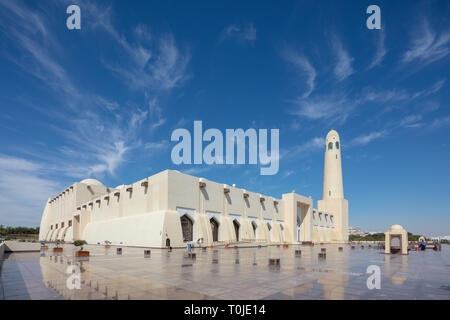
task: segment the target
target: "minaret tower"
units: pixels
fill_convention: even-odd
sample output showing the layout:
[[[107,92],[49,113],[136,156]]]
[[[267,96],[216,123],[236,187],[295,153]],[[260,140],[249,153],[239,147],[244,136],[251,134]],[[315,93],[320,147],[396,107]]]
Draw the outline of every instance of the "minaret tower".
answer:
[[[325,141],[324,175],[323,182],[323,199],[318,201],[318,211],[325,212],[332,216],[332,224],[334,228],[334,232],[332,241],[340,242],[344,242],[348,241],[348,201],[344,198],[343,183],[341,156],[341,142],[338,134],[335,130],[331,130],[327,135]]]
[[[342,174],[341,159],[340,139],[338,134],[335,130],[331,130],[326,136],[325,145],[324,175],[323,186],[323,199],[344,199],[343,186]]]

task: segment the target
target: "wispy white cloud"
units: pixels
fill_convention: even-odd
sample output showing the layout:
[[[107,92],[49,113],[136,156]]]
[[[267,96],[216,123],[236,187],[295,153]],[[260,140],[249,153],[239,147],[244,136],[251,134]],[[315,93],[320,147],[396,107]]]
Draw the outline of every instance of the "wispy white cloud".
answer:
[[[334,51],[336,58],[336,64],[334,69],[334,73],[338,81],[342,81],[354,73],[354,70],[352,64],[354,60],[344,48],[341,40],[336,37],[334,37],[332,41],[332,47]]]
[[[315,137],[301,144],[294,145],[288,148],[280,150],[280,159],[296,159],[310,155],[311,151],[318,150],[324,148],[325,139],[322,137]]]
[[[297,105],[297,109],[291,110],[290,113],[296,115],[308,118],[308,119],[315,120],[323,119],[330,120],[330,123],[344,123],[356,106],[356,102],[349,99],[343,93],[333,93],[328,95],[319,95],[306,99],[300,98],[293,102]]]
[[[1,213],[0,217],[3,224],[18,225],[37,226],[41,213],[45,206],[45,201],[50,197],[58,192],[62,188],[61,184],[47,177],[49,173],[40,164],[29,160],[17,157],[13,157],[0,154],[0,199]]]
[[[307,58],[303,55],[298,53],[291,50],[285,50],[282,54],[283,58],[289,63],[294,66],[297,71],[303,76],[306,77],[307,91],[301,96],[306,99],[313,91],[315,87],[315,80],[317,75],[315,69]]]
[[[190,175],[198,175],[198,174],[206,172],[212,169],[215,166],[205,166],[201,167],[199,166],[195,166],[185,170],[180,170],[183,172]]]
[[[22,68],[25,72],[42,81],[43,86],[58,103],[57,107],[47,106],[34,106],[34,102],[26,102],[45,116],[45,125],[63,142],[52,146],[19,146],[25,156],[36,160],[31,161],[25,158],[0,156],[0,206],[6,210],[1,212],[17,212],[25,210],[23,217],[38,222],[46,199],[57,192],[62,186],[57,182],[47,177],[49,172],[58,176],[58,180],[70,180],[91,177],[101,178],[107,176],[114,177],[122,164],[127,161],[130,154],[140,148],[147,150],[162,150],[169,143],[164,141],[143,143],[139,139],[151,135],[153,131],[165,123],[166,119],[155,95],[150,100],[148,90],[169,90],[180,85],[187,79],[186,70],[190,57],[178,48],[172,35],[154,36],[141,24],[133,30],[134,42],[117,32],[111,22],[112,8],[99,8],[96,2],[83,2],[83,12],[92,24],[85,24],[86,33],[100,30],[110,35],[127,57],[117,62],[113,67],[129,71],[129,78],[123,79],[136,88],[144,88],[145,98],[147,106],[141,107],[131,102],[123,106],[112,98],[88,92],[78,85],[79,79],[74,79],[63,63],[69,54],[59,44],[58,37],[49,24],[50,20],[40,9],[32,10],[25,3],[0,0],[0,32],[14,45],[17,53],[13,56],[4,51],[3,55]],[[30,197],[30,205],[26,202],[24,197]],[[18,221],[23,218],[11,218],[11,221]],[[1,219],[7,221],[2,214]],[[149,134],[148,127],[152,129]]]
[[[170,144],[168,140],[163,140],[161,141],[156,142],[150,141],[152,142],[147,142],[144,144],[144,148],[146,149],[155,150],[153,151],[162,150],[167,148],[171,145]]]
[[[423,123],[419,122],[423,119],[423,115],[419,114],[411,114],[413,115],[409,115],[400,120],[399,125],[400,127],[407,128],[415,128],[422,127],[423,125]]]
[[[435,119],[432,123],[431,126],[435,128],[441,128],[439,127],[449,126],[450,124],[450,116],[445,116],[447,117],[443,117]]]
[[[159,105],[158,99],[154,97],[155,98],[153,98],[149,100],[149,104],[150,116],[152,121],[151,125],[151,129],[154,130],[166,123],[167,119],[167,118],[163,117],[163,114],[162,109]]]
[[[422,98],[435,94],[440,91],[443,87],[446,81],[445,78],[437,81],[428,87],[422,90],[414,92],[411,92],[404,89],[398,89],[396,88],[388,90],[382,90],[378,91],[372,88],[368,87],[364,88],[361,93],[357,100],[360,102],[375,102],[379,103],[406,102],[411,101],[415,99]]]
[[[173,34],[169,33],[160,36],[152,35],[145,25],[141,24],[134,28],[134,42],[119,32],[115,27],[113,23],[111,7],[103,7],[97,3],[91,2],[86,2],[88,9],[89,18],[93,23],[93,30],[97,30],[102,31],[109,35],[115,42],[130,58],[130,60],[122,61],[104,61],[107,67],[115,73],[117,73],[126,84],[135,89],[150,90],[170,90],[181,85],[190,78],[187,69],[191,56],[190,50],[186,48],[182,49],[176,44]]]
[[[283,173],[283,177],[287,177],[292,175],[293,173],[294,175],[294,171],[292,170],[288,170]]]
[[[76,87],[66,71],[57,61],[57,59],[50,54],[50,50],[58,52],[60,48],[54,36],[50,31],[44,14],[38,11],[33,11],[17,2],[0,0],[0,31],[8,38],[16,44],[23,54],[18,56],[12,55],[7,52],[5,54],[9,59],[25,72],[32,75],[54,90],[71,96],[76,99],[80,96]]]
[[[382,29],[378,31],[378,40],[376,48],[376,51],[372,61],[368,68],[369,69],[371,69],[377,66],[382,62],[384,58],[387,53],[387,50],[385,46],[385,36],[386,38],[385,28],[383,27]]]
[[[414,32],[411,41],[411,48],[405,52],[403,56],[402,61],[406,63],[416,61],[426,64],[432,63],[445,57],[450,53],[450,31],[446,28],[439,34],[431,28],[427,20],[424,21],[420,28]]]
[[[240,41],[252,43],[256,40],[256,29],[253,24],[254,23],[249,23],[243,26],[239,26],[234,24],[227,27],[223,30],[221,36],[220,41],[222,41],[226,39],[227,38],[234,38]]]
[[[347,145],[348,147],[363,146],[368,144],[373,141],[384,137],[388,134],[387,130],[383,130],[381,131],[376,131],[366,134],[362,134],[352,139]]]

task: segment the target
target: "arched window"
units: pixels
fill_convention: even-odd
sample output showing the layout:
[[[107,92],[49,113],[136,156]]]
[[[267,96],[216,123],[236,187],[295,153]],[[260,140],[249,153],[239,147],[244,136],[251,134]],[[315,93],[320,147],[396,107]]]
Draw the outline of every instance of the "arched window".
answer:
[[[339,143],[337,140],[335,144],[336,145],[336,149],[339,149]]]
[[[332,150],[333,147],[333,143],[331,142],[329,142],[328,146],[328,150]]]

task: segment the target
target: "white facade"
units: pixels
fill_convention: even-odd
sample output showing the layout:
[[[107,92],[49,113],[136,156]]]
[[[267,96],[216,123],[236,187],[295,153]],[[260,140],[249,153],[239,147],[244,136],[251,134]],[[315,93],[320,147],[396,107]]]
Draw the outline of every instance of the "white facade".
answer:
[[[335,170],[340,169],[340,159],[338,165],[329,162],[330,155],[325,155],[324,190],[332,189],[332,197],[319,201],[319,210],[313,209],[313,199],[293,193],[283,194],[281,199],[192,176],[173,170],[166,170],[127,186],[108,188],[97,180],[89,179],[73,184],[53,199],[49,199],[43,213],[39,236],[41,241],[71,241],[79,239],[85,240],[89,243],[103,243],[107,240],[115,244],[151,247],[182,247],[190,242],[206,244],[221,244],[241,242],[252,242],[272,244],[306,242],[342,242],[348,240],[347,231],[348,225],[347,200],[343,200],[342,172],[335,174]]]

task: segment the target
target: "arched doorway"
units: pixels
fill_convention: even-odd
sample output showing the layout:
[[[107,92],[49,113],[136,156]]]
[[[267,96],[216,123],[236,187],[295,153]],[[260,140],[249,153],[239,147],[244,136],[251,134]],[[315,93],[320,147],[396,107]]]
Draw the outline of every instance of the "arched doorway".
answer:
[[[182,228],[183,240],[185,242],[189,241],[193,241],[193,222],[187,215],[183,215],[180,219]]]
[[[391,235],[390,242],[390,249],[391,253],[395,254],[396,253],[401,253],[401,235]]]
[[[252,220],[252,225],[254,233],[254,239],[257,240],[257,225],[254,220],[253,222]]]
[[[236,241],[237,241],[241,240],[239,238],[239,231],[240,227],[239,223],[235,220],[233,220],[233,224],[235,232],[236,237]]]
[[[218,241],[218,238],[219,224],[216,220],[215,218],[211,218],[210,221],[212,233],[213,239],[214,242]]]

